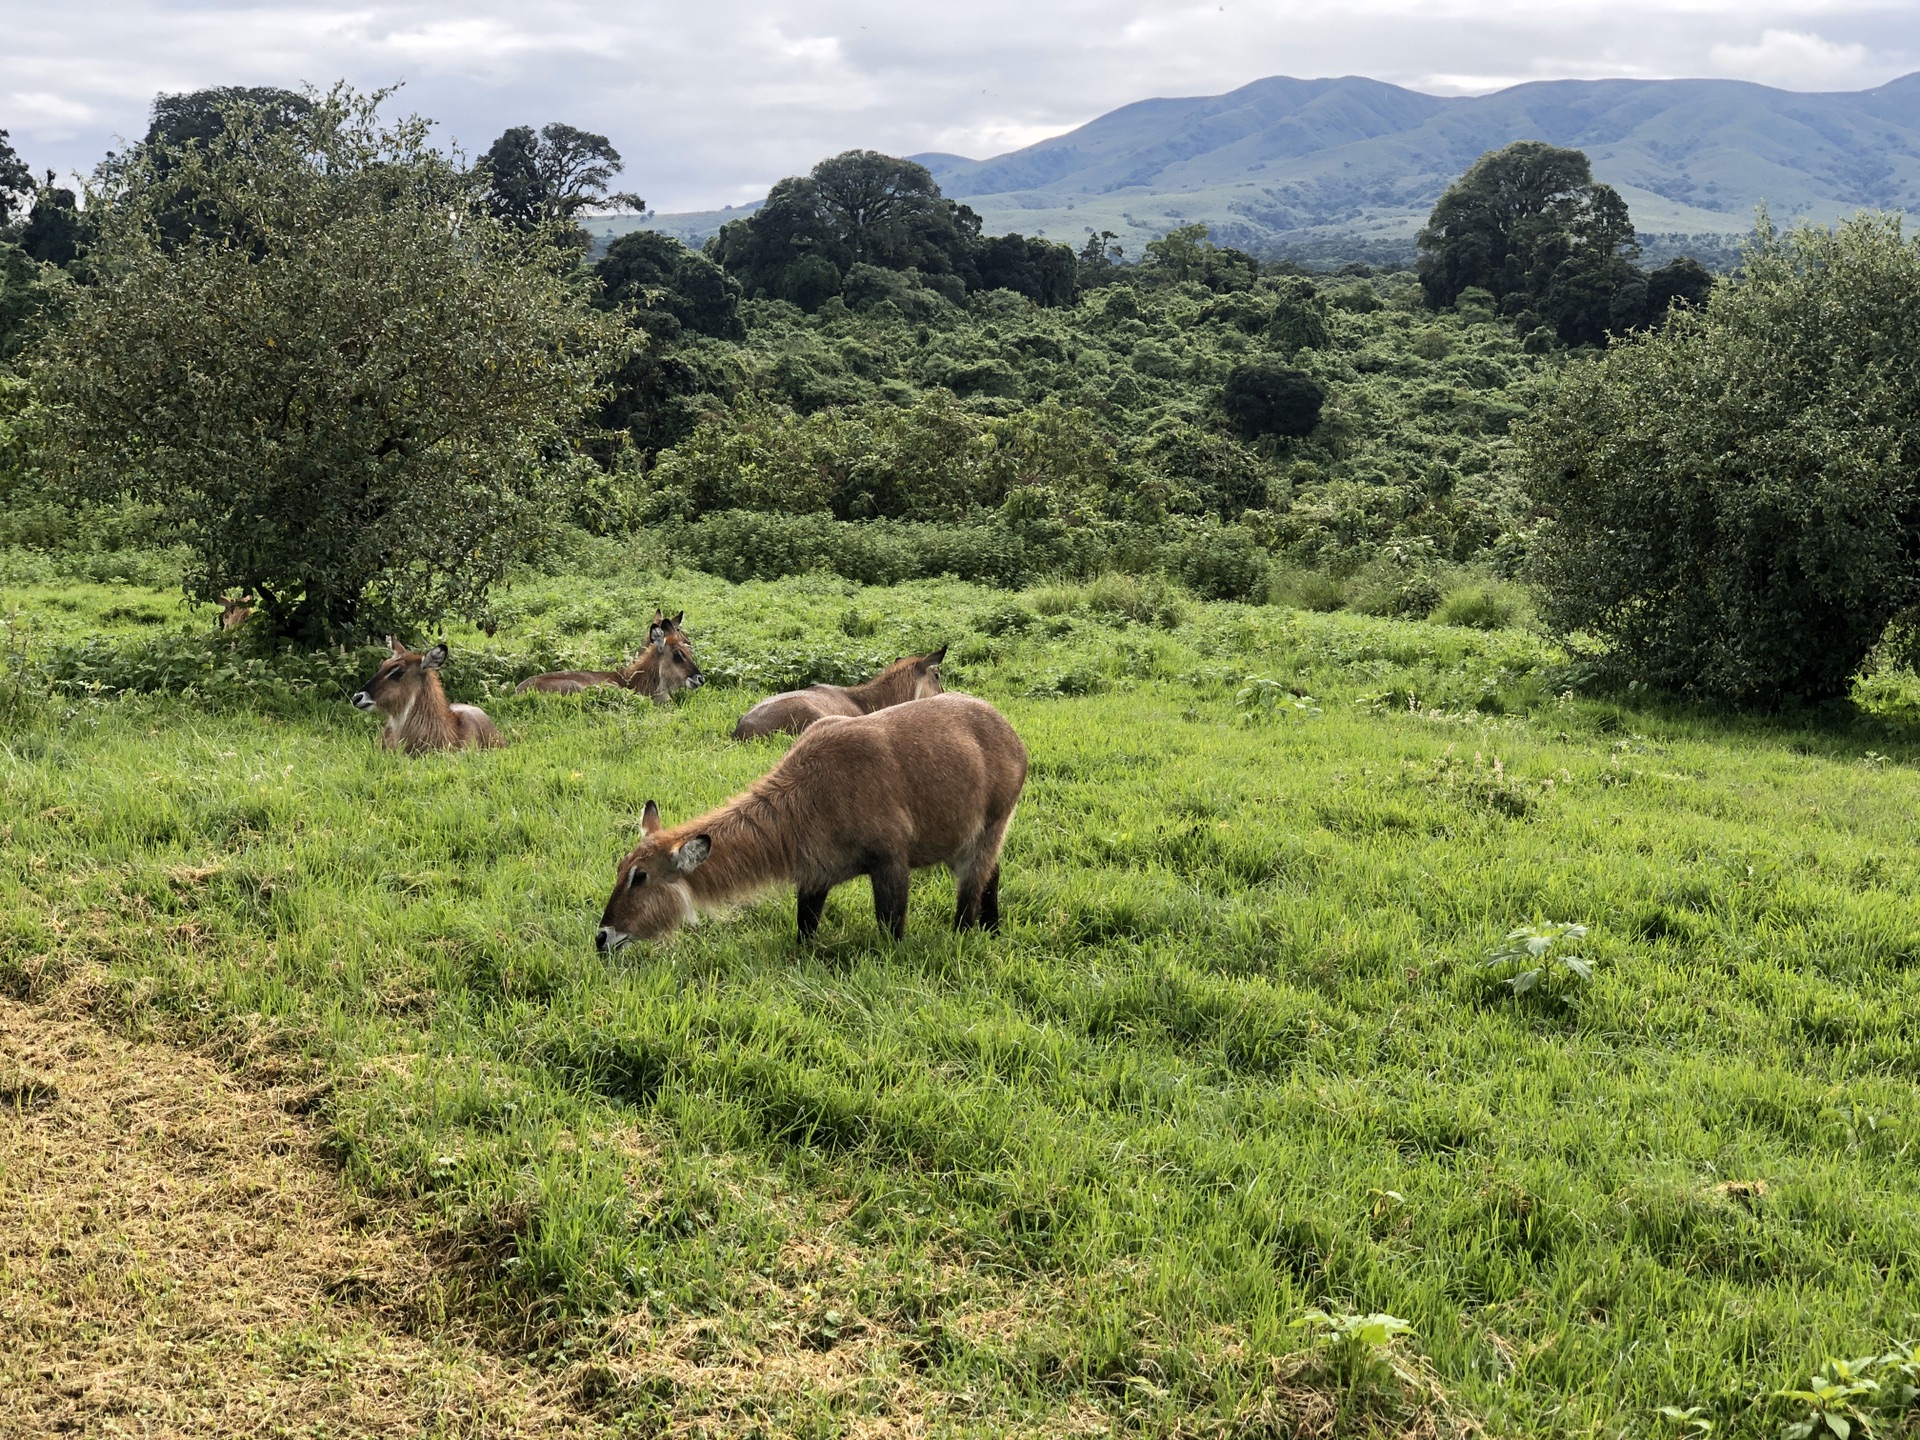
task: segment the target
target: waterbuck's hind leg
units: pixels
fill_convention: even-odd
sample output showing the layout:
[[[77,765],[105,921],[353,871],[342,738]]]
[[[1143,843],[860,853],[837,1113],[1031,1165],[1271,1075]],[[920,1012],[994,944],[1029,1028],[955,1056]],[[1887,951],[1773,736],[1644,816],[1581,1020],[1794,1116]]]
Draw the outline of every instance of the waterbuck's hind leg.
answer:
[[[799,938],[803,941],[811,941],[817,933],[829,892],[826,888],[811,889],[801,888],[797,896],[797,917]]]
[[[910,883],[910,870],[905,860],[898,857],[889,857],[876,863],[870,873],[877,922],[897,940],[904,939],[905,934]]]
[[[982,888],[979,905],[979,923],[990,931],[998,931],[1000,923],[1000,910],[998,896],[1000,876],[1000,866],[996,860]]]

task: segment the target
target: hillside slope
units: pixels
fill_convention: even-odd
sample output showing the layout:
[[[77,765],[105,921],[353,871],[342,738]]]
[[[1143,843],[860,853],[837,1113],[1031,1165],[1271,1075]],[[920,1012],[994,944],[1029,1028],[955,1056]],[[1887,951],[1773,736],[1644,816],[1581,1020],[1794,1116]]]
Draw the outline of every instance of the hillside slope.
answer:
[[[1438,196],[1479,154],[1518,139],[1537,138],[1587,151],[1599,177],[1622,190],[1642,232],[1729,236],[1749,230],[1756,206],[1765,204],[1776,219],[1837,217],[1865,207],[1920,211],[1920,78],[1917,73],[1870,91],[1810,94],[1727,80],[1538,81],[1479,97],[1436,97],[1366,78],[1263,79],[1221,96],[1142,100],[1024,149],[978,161],[947,154],[918,155],[949,194],[978,210],[990,232],[1013,230],[1076,242],[1093,230],[1112,229],[1135,254],[1148,238],[1184,222],[1206,221],[1223,241],[1268,251],[1403,250]],[[648,224],[697,242],[736,211],[657,216]]]

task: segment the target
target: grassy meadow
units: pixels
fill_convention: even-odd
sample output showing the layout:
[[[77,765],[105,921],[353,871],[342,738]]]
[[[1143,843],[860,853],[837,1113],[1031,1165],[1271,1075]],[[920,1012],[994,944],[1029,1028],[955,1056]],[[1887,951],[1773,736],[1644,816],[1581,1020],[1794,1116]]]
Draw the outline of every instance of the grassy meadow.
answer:
[[[530,578],[506,593],[494,637],[454,630],[450,690],[484,704],[511,740],[505,751],[407,759],[382,753],[338,681],[127,695],[74,678],[52,693],[21,678],[60,647],[101,635],[127,653],[212,622],[164,590],[50,580],[6,589],[15,677],[0,689],[0,984],[27,999],[79,986],[114,1023],[199,1045],[237,1068],[302,1056],[326,1078],[313,1099],[350,1193],[414,1220],[443,1256],[457,1302],[499,1317],[545,1357],[592,1367],[580,1402],[619,1434],[797,1434],[1102,1432],[1166,1435],[1396,1432],[1635,1436],[1693,1433],[1666,1406],[1732,1435],[1772,1435],[1801,1412],[1770,1393],[1919,1331],[1920,919],[1912,838],[1920,747],[1902,681],[1872,681],[1854,711],[1755,722],[1574,697],[1558,658],[1528,634],[1193,600],[1131,580],[1004,593],[945,581],[869,590],[830,577],[734,585],[606,561],[584,575]],[[946,877],[918,876],[905,944],[881,938],[862,882],[835,893],[817,945],[796,947],[790,894],[652,946],[597,957],[590,933],[647,798],[673,823],[724,799],[772,764],[785,742],[728,743],[734,717],[771,688],[841,678],[946,640],[948,683],[1001,705],[1033,755],[1005,858],[1002,933],[953,937]],[[639,640],[655,603],[681,609],[713,682],[666,711],[622,693],[513,697],[501,692],[535,663],[606,661]],[[1481,962],[1517,925],[1577,922],[1591,979],[1563,970],[1519,997]],[[1411,1329],[1381,1355],[1317,1345],[1310,1310],[1399,1316]]]

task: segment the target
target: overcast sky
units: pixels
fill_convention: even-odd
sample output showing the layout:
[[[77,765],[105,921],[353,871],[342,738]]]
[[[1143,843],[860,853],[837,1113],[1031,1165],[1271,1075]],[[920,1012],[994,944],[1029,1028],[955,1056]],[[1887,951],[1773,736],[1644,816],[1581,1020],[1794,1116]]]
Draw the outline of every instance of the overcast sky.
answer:
[[[342,77],[363,88],[405,82],[397,104],[441,121],[444,135],[476,151],[509,125],[561,120],[609,135],[628,163],[622,182],[664,212],[757,199],[773,181],[848,147],[990,156],[1065,130],[1136,98],[1219,93],[1264,76],[1366,75],[1437,93],[1479,92],[1534,78],[1729,76],[1800,90],[1867,88],[1920,68],[1920,0],[1228,0],[975,0],[936,5],[867,0],[802,3],[447,0],[0,0],[0,125],[36,169],[87,170],[118,137],[139,137],[154,94],[219,84],[324,85]]]

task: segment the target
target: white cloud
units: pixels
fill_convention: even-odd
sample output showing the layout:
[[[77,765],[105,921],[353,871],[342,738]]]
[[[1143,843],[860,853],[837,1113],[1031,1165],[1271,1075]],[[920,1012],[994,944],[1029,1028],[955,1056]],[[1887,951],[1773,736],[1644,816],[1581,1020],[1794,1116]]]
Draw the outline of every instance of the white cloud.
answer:
[[[1709,54],[1715,72],[1788,89],[1807,90],[1842,88],[1864,88],[1886,78],[1883,65],[1874,62],[1865,44],[1831,42],[1813,32],[1768,28],[1754,45],[1715,44]]]
[[[326,85],[342,77],[363,88],[407,82],[397,103],[435,117],[472,153],[510,125],[561,120],[607,134],[630,162],[622,181],[664,210],[737,203],[836,151],[858,145],[900,153],[937,149],[982,156],[1020,147],[1137,99],[1222,92],[1266,75],[1361,75],[1455,94],[1548,77],[1732,75],[1800,88],[1874,85],[1920,65],[1920,9],[1915,0],[1316,0],[978,0],[966,6],[908,6],[886,0],[400,0],[0,0],[0,124],[32,165],[85,170],[120,136],[140,135],[153,94],[216,84]]]

